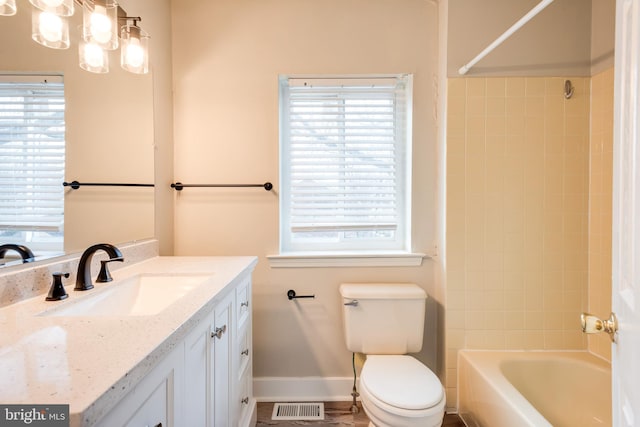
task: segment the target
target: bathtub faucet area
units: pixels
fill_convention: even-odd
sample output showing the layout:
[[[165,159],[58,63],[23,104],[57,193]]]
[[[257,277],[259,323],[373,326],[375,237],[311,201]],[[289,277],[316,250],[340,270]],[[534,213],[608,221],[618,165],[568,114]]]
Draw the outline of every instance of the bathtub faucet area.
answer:
[[[616,314],[611,312],[609,319],[603,320],[589,313],[581,313],[581,324],[582,332],[589,334],[604,332],[608,333],[612,342],[615,342],[615,335],[618,329],[618,324]]]

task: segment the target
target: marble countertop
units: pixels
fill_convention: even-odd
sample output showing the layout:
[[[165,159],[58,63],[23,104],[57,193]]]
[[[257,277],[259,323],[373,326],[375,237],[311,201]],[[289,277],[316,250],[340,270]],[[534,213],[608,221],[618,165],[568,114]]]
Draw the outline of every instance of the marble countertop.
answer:
[[[90,426],[99,420],[123,397],[210,312],[225,289],[234,285],[253,270],[258,260],[254,257],[155,257],[120,269],[112,273],[114,282],[96,284],[94,289],[82,292],[73,291],[74,283],[64,282],[69,296],[64,301],[48,302],[43,294],[0,309],[0,404],[70,404],[71,426]],[[111,286],[118,285],[118,281],[142,273],[197,274],[211,274],[210,278],[157,314],[146,316],[91,316],[87,317],[41,316],[43,312],[87,298]]]

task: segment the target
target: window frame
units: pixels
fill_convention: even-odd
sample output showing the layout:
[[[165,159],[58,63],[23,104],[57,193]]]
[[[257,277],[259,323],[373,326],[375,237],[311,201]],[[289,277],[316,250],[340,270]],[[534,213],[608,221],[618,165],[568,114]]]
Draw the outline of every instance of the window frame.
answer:
[[[280,136],[279,140],[280,158],[280,181],[281,185],[280,198],[280,255],[268,257],[273,263],[300,264],[295,266],[314,266],[328,262],[334,265],[339,257],[343,259],[338,264],[343,263],[346,256],[359,265],[363,260],[376,258],[381,263],[380,257],[392,256],[388,262],[413,265],[420,263],[425,254],[411,254],[411,199],[412,133],[412,110],[413,76],[408,74],[379,75],[333,75],[329,76],[307,75],[279,75],[279,88]],[[290,183],[289,126],[288,98],[290,80],[300,80],[320,82],[333,81],[342,81],[346,84],[357,82],[374,82],[393,79],[404,86],[404,122],[402,126],[403,140],[395,142],[397,151],[395,156],[403,170],[398,174],[396,195],[400,198],[401,205],[397,219],[396,240],[390,243],[379,240],[375,241],[357,239],[356,245],[332,242],[310,245],[306,244],[294,244],[291,239],[290,190]],[[398,127],[398,117],[394,116],[395,123],[394,130]]]

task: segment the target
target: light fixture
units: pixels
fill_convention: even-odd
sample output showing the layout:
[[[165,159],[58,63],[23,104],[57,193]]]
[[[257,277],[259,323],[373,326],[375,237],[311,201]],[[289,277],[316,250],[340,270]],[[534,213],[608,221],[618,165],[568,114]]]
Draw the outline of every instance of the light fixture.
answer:
[[[109,70],[109,58],[108,51],[104,49],[96,43],[81,41],[79,45],[79,63],[80,67],[87,71],[95,73],[107,73]]]
[[[67,17],[72,16],[74,12],[74,0],[29,0],[32,5],[40,10],[50,12],[62,17],[62,16]]]
[[[118,5],[116,1],[112,0],[84,0],[83,5],[83,38],[86,43],[96,43],[104,49],[111,50],[117,49],[118,45]]]
[[[138,74],[144,74],[148,73],[148,65],[149,61],[148,46],[149,35],[140,28],[137,24],[139,18],[133,18],[133,24],[128,24],[122,27],[121,34],[121,67],[127,71]]]
[[[124,70],[138,74],[147,74],[149,69],[149,54],[148,47],[149,35],[138,26],[142,17],[129,17],[115,0],[28,0],[32,5],[32,39],[44,46],[56,49],[65,49],[70,46],[68,17],[73,15],[75,5],[81,6],[83,13],[83,22],[79,47],[80,66],[85,70],[96,73],[105,73],[109,71],[109,50],[117,49],[122,36],[121,65]],[[0,16],[11,16],[16,14],[16,0],[0,0]]]
[[[0,15],[5,16],[10,16],[15,15],[17,10],[15,0],[0,0]]]
[[[42,45],[50,48],[59,49],[65,49],[70,46],[68,22],[66,18],[57,15],[49,11],[44,11],[34,8],[32,11],[32,39]]]

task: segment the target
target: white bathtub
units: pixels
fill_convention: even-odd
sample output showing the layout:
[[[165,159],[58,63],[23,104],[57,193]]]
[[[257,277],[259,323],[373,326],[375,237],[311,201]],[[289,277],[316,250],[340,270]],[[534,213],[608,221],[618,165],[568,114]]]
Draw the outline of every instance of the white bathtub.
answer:
[[[459,413],[469,427],[566,427],[611,426],[611,379],[610,364],[586,352],[506,351],[482,351],[464,350],[459,352],[458,373]]]

